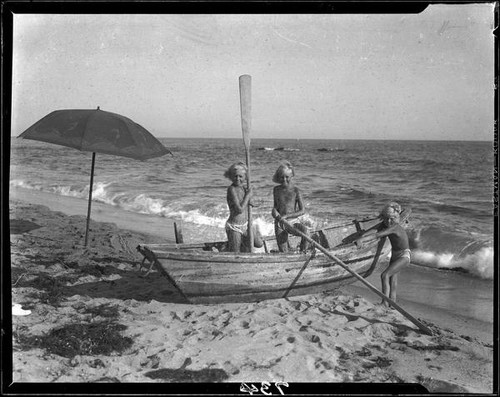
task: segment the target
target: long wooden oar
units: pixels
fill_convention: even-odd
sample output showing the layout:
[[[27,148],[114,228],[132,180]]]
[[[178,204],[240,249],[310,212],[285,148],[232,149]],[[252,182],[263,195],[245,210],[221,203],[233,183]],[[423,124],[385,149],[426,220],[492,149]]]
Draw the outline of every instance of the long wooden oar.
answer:
[[[311,238],[292,226],[289,222],[284,219],[280,218],[278,219],[291,229],[295,231],[299,235],[314,245],[327,256],[333,260],[339,265],[350,273],[374,292],[381,297],[386,300],[397,310],[407,318],[414,324],[424,333],[428,335],[433,335],[432,331],[398,305],[398,304],[381,292],[374,286],[366,280],[361,276],[351,269],[342,261],[336,257],[315,241]]]
[[[243,140],[245,148],[246,154],[247,178],[247,188],[249,191],[251,187],[250,168],[250,143],[251,121],[251,75],[243,75],[239,77],[240,100],[241,114],[241,119]],[[248,243],[249,251],[253,253],[253,241],[252,214],[251,205],[248,203]]]

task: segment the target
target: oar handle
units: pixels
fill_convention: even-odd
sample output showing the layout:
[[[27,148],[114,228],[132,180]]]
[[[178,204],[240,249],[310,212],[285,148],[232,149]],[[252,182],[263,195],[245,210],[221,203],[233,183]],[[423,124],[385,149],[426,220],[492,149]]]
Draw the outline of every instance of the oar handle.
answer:
[[[311,238],[303,233],[292,225],[287,221],[280,216],[275,219],[277,219],[288,227],[292,230],[297,234],[304,238],[311,243],[318,249],[322,252],[327,256],[333,260],[339,265],[350,273],[356,278],[367,286],[374,292],[381,297],[386,300],[397,310],[407,318],[414,324],[424,333],[429,335],[433,335],[432,330],[431,330],[402,308],[391,299],[381,292],[374,286],[353,270],[348,267],[343,261],[336,257],[323,247]]]
[[[253,244],[254,240],[253,235],[253,229],[252,222],[253,224],[252,214],[251,197],[248,202],[248,232],[247,230],[248,237],[249,251],[253,253]],[[251,187],[250,163],[250,151],[249,148],[246,152],[247,175],[247,188],[250,193]]]

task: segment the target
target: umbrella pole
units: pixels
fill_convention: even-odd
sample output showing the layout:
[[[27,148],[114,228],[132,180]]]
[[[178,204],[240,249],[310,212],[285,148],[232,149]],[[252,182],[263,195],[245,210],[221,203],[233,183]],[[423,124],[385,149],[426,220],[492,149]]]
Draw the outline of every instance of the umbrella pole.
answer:
[[[88,210],[87,215],[86,230],[84,246],[86,247],[87,246],[88,238],[89,224],[90,220],[91,206],[92,198],[93,182],[94,170],[96,153],[94,152],[93,151],[92,156],[91,174],[90,179],[89,194],[88,205]]]

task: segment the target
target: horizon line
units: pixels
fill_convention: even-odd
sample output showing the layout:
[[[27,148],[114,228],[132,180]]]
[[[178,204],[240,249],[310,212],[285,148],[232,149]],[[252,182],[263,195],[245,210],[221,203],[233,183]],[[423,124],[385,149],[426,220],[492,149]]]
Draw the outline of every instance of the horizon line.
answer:
[[[430,139],[414,139],[402,138],[398,139],[374,138],[325,138],[303,137],[299,138],[267,137],[266,138],[260,137],[253,137],[252,140],[288,140],[292,141],[309,140],[328,140],[351,141],[399,141],[422,142],[428,141],[429,142],[488,142],[495,143],[495,137],[492,137],[491,140],[485,139]],[[217,139],[228,139],[241,140],[241,137],[203,137],[197,136],[193,137],[177,136],[161,136],[152,134],[155,138],[168,139],[198,139],[202,140]],[[21,137],[18,135],[11,135],[10,138],[14,138],[16,139]]]
[[[445,142],[453,141],[460,142],[494,142],[494,136],[491,140],[483,139],[485,140],[471,139],[411,139],[403,138],[399,139],[373,138],[314,138],[310,137],[300,138],[286,138],[280,137],[270,138],[254,137],[251,139],[268,140],[290,140],[294,141],[301,140],[332,140],[355,141],[359,140],[372,141],[422,141]],[[157,138],[185,139],[230,139],[241,140],[241,137],[192,137],[170,136],[154,136]]]

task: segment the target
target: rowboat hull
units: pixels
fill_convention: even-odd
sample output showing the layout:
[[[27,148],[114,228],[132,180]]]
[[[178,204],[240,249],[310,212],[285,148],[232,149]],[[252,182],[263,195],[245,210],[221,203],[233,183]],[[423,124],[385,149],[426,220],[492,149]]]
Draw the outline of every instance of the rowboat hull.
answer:
[[[198,246],[187,244],[163,245],[146,245],[138,248],[153,264],[159,272],[166,276],[188,302],[207,304],[211,303],[252,302],[321,292],[334,289],[354,282],[358,279],[350,272],[319,250],[305,253],[277,253],[275,241],[271,238],[267,241],[266,252],[246,253],[220,252],[214,247],[221,247],[220,243],[205,243]],[[329,254],[343,262],[352,271],[363,277],[367,277],[379,266],[387,262],[391,244],[385,238],[364,244],[361,249],[354,241],[366,231],[360,227],[360,222],[368,222],[366,228],[376,227],[381,222],[377,219],[371,219],[366,221],[354,222],[327,230],[323,229],[313,233],[314,239],[328,250]],[[401,219],[406,223],[409,211]],[[293,236],[294,244],[301,241]]]
[[[311,294],[333,289],[357,281],[352,275],[322,253],[308,254],[285,254],[273,253],[269,254],[249,253],[237,255],[223,252],[219,253],[205,252],[172,251],[156,250],[157,266],[160,272],[171,277],[190,302],[201,303],[252,302],[298,295]],[[330,251],[357,273],[364,277],[372,273],[383,258],[387,256],[389,248],[387,243],[380,241],[371,247],[360,249],[351,247]]]

